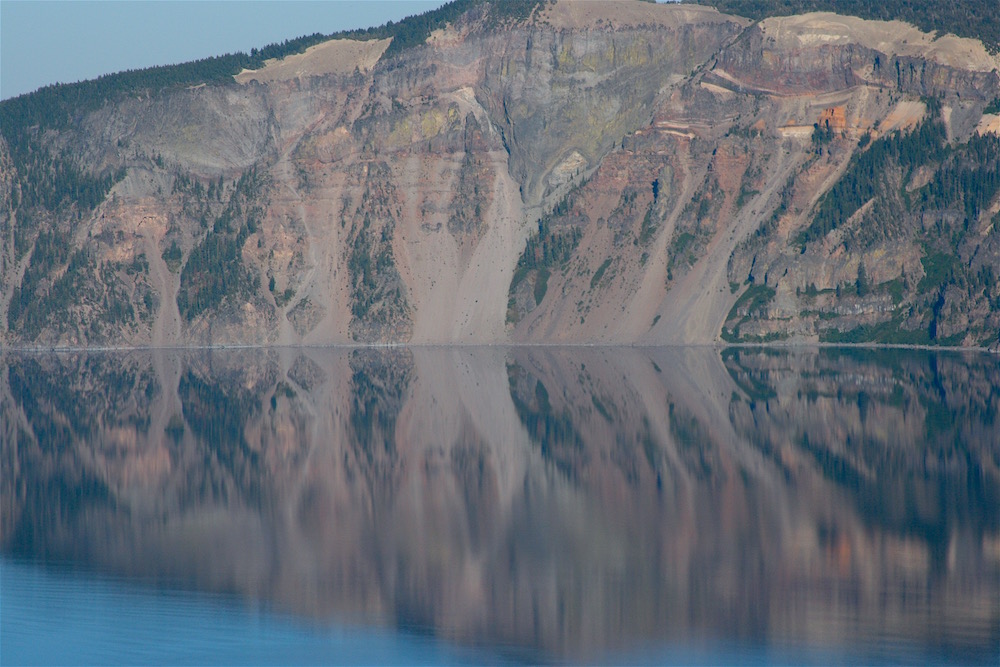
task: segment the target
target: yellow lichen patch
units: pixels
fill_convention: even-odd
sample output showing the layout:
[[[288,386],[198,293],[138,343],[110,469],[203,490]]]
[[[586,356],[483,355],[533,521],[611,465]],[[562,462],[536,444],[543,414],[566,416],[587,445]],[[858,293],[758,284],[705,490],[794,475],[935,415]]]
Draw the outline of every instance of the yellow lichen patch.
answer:
[[[200,137],[199,132],[200,128],[196,125],[190,124],[191,125],[186,125],[180,129],[180,134],[183,141],[189,143],[198,141]]]
[[[611,62],[609,55],[612,51],[609,49],[603,56],[595,52],[590,52],[584,55],[580,63],[580,69],[596,73],[603,67],[601,66]]]
[[[410,118],[407,117],[398,122],[392,129],[386,140],[387,147],[403,147],[411,144],[413,140],[413,128],[411,124]]]
[[[612,40],[601,56],[595,53],[589,54],[583,58],[581,64],[587,69],[594,71],[606,71],[613,68],[642,66],[649,62],[649,52],[648,43],[640,35],[624,44]]]
[[[577,175],[587,167],[587,159],[577,151],[573,150],[570,154],[555,167],[550,174],[549,181],[551,185],[556,186],[562,185],[571,181]]]
[[[557,69],[571,69],[571,67],[575,62],[571,52],[571,43],[566,43],[557,56]]]
[[[307,161],[315,160],[324,163],[334,162],[342,159],[349,154],[352,148],[349,131],[341,125],[332,131],[304,139],[297,148],[295,154],[297,159]]]
[[[438,135],[446,122],[446,116],[440,109],[432,109],[421,115],[421,135],[423,139],[428,139]]]

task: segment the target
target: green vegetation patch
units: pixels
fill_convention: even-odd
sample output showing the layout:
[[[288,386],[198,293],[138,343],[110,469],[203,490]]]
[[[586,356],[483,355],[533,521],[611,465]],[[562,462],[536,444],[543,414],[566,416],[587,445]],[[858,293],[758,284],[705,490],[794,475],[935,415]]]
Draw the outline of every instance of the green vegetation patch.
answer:
[[[881,323],[861,326],[845,331],[830,329],[820,331],[819,336],[820,342],[829,343],[843,343],[847,344],[868,343],[927,345],[936,343],[941,345],[942,341],[932,341],[926,329],[908,330],[901,327],[902,317],[897,312],[889,321]]]
[[[738,342],[742,340],[739,332],[740,326],[748,322],[755,313],[766,306],[774,297],[776,293],[774,289],[765,285],[751,285],[736,301],[727,316],[726,323],[721,332],[721,337],[727,342]],[[767,342],[765,341],[757,340],[752,342]]]
[[[918,292],[925,293],[952,280],[959,263],[957,258],[954,254],[935,251],[925,247],[925,255],[920,259],[925,273],[918,286]]]
[[[20,285],[14,288],[7,315],[8,330],[17,331],[25,340],[33,340],[46,328],[52,327],[60,331],[69,324],[70,310],[74,305],[96,299],[90,273],[96,266],[87,251],[81,249],[71,253],[70,237],[55,231],[42,231],[38,238],[27,269]]]
[[[652,202],[647,209],[640,227],[639,243],[644,246],[648,245],[653,238],[659,226],[658,221],[654,219],[653,208]]]
[[[543,458],[572,480],[577,463],[586,456],[583,438],[575,426],[573,416],[568,409],[557,410],[553,408],[548,392],[542,380],[536,377],[519,364],[507,364],[510,394],[516,411],[533,444],[539,448]],[[596,401],[593,406],[601,411]],[[606,409],[601,414],[608,413]]]
[[[897,132],[881,137],[872,143],[868,149],[854,155],[844,174],[820,200],[816,208],[810,225],[798,235],[796,241],[801,245],[823,238],[830,232],[839,227],[870,201],[890,202],[901,197],[898,187],[891,179],[897,168],[906,173],[919,166],[941,160],[946,152],[946,133],[944,125],[936,119],[923,121],[914,131],[903,134]],[[893,211],[893,217],[898,217],[898,211]]]
[[[774,289],[763,284],[759,285],[752,285],[736,300],[727,317],[727,321],[735,319],[739,317],[738,313],[744,309],[751,313],[768,304],[774,297],[776,293]]]
[[[688,232],[682,232],[674,237],[671,242],[670,252],[672,256],[679,256],[686,252],[689,247],[691,247],[696,239],[694,235]]]
[[[180,269],[183,259],[183,254],[181,249],[176,240],[172,240],[171,244],[162,254],[162,258],[166,264],[170,272],[177,273]]]
[[[533,295],[536,306],[540,305],[544,298],[547,291],[548,281],[550,274],[549,270],[546,267],[538,270],[534,286]]]
[[[551,272],[562,268],[569,262],[583,235],[582,230],[577,227],[554,230],[550,228],[549,216],[539,221],[539,230],[537,234],[529,238],[515,268],[509,289],[508,312],[508,322],[515,322],[519,319],[516,306],[516,293],[522,283],[532,277],[534,278],[532,294],[536,308],[542,303],[547,292]]]
[[[605,259],[595,272],[590,281],[590,288],[593,289],[598,285],[613,261],[613,258],[609,258]]]
[[[403,298],[398,286],[390,287],[388,277],[398,277],[391,245],[386,241],[388,232],[383,233],[377,240],[371,228],[370,218],[366,215],[351,244],[348,259],[348,267],[353,288],[352,313],[359,321],[368,318],[378,306],[388,299],[402,307]],[[386,224],[387,228],[391,231],[391,224]]]
[[[235,303],[248,301],[259,288],[259,277],[244,264],[242,254],[242,248],[247,239],[258,227],[262,209],[254,204],[263,191],[263,179],[253,169],[244,174],[238,182],[226,208],[216,220],[211,231],[192,250],[181,272],[177,301],[180,314],[189,322],[204,312],[217,309],[225,300]]]

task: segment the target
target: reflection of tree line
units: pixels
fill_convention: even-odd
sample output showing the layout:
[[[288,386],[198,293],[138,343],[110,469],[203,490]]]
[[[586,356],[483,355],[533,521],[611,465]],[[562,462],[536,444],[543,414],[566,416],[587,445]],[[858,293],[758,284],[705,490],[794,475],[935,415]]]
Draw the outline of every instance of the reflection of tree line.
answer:
[[[246,434],[253,424],[267,417],[263,408],[269,403],[273,415],[279,399],[297,402],[296,382],[280,379],[272,360],[257,361],[265,371],[236,364],[228,365],[220,356],[210,364],[197,359],[187,362],[178,382],[177,395],[183,411],[172,415],[164,427],[164,442],[171,443],[176,464],[184,458],[193,478],[185,481],[194,501],[210,499],[226,500],[232,491],[251,505],[259,504],[267,482],[260,435],[252,443]],[[82,445],[100,449],[109,445],[102,436],[109,429],[134,429],[136,437],[158,439],[148,432],[155,400],[161,390],[151,366],[139,362],[123,363],[112,355],[81,355],[69,357],[12,357],[7,359],[7,382],[14,405],[22,412],[27,431],[8,409],[3,416],[18,426],[17,448],[4,453],[18,454],[30,446],[57,460],[72,454]],[[351,409],[348,420],[351,447],[358,467],[376,483],[388,482],[396,462],[394,431],[406,394],[413,366],[409,352],[399,351],[389,353],[361,350],[351,355],[352,387]],[[315,363],[301,356],[288,374],[307,387],[323,374]],[[193,447],[196,452],[181,452],[186,447]],[[81,469],[87,466],[86,460],[78,462]],[[187,430],[193,437],[183,440]]]
[[[1000,462],[1000,368],[958,355],[856,350],[793,355],[772,350],[729,349],[722,359],[735,385],[729,407],[730,419],[741,437],[782,467],[781,449],[791,443],[823,476],[851,492],[870,519],[901,528],[959,520],[984,527],[997,525],[1000,502],[997,473]],[[514,360],[505,364],[512,403],[530,441],[567,479],[576,480],[595,452],[607,447],[610,459],[631,483],[647,472],[660,479],[664,451],[671,447],[695,479],[711,473],[713,456],[709,426],[676,397],[665,400],[670,442],[650,425],[649,416],[621,401],[630,399],[580,385],[575,392],[549,390],[553,378]],[[69,444],[100,439],[102,429],[134,429],[138,438],[148,437],[152,404],[161,391],[152,369],[136,357],[125,363],[109,354],[67,357],[13,357],[7,359],[7,385],[17,411],[18,453],[30,444],[44,456],[60,459]],[[185,428],[190,430],[205,470],[221,469],[250,504],[259,503],[266,481],[259,436],[252,444],[247,437],[248,425],[267,418],[263,406],[308,399],[308,390],[289,378],[313,385],[323,372],[312,362],[298,360],[285,378],[273,367],[252,381],[239,364],[219,372],[219,365],[187,364],[176,390],[183,411],[166,424],[164,435],[179,449]],[[350,354],[350,410],[346,421],[349,444],[348,474],[359,473],[373,486],[389,484],[401,472],[395,432],[415,372],[411,351],[356,350]],[[932,518],[906,515],[910,496],[937,497],[940,513]],[[208,479],[200,495],[226,487],[221,481]],[[904,425],[902,430],[884,428],[889,423]],[[598,432],[605,441],[593,442]]]
[[[586,451],[582,440],[574,425],[574,419],[568,410],[555,411],[550,403],[548,391],[541,379],[531,375],[518,363],[507,363],[507,370],[512,401],[519,417],[533,443],[538,446],[544,459],[553,463],[564,474],[572,480],[580,463],[586,461]]]
[[[744,394],[734,394],[730,411],[738,433],[782,467],[782,446],[793,445],[826,478],[849,491],[865,521],[906,534],[923,534],[931,543],[940,539],[957,523],[994,533],[1000,522],[1000,433],[996,420],[1000,410],[1000,368],[989,358],[892,350],[823,350],[815,354],[790,354],[764,350],[729,349],[723,355],[727,369]]]
[[[4,551],[26,557],[45,559],[59,556],[63,549],[73,544],[74,526],[96,511],[114,511],[118,504],[108,481],[95,468],[95,460],[122,456],[114,440],[104,440],[100,435],[107,429],[132,430],[145,437],[150,425],[148,402],[161,391],[152,369],[135,359],[120,359],[112,355],[89,355],[8,357],[4,359],[7,396],[2,396],[0,462],[0,505],[4,506],[0,536]],[[92,450],[72,446],[78,442],[87,442]]]
[[[77,544],[97,524],[117,525],[127,545],[130,519],[153,520],[122,491],[124,482],[94,460],[110,428],[132,430],[147,449],[161,443],[169,453],[173,472],[147,489],[151,497],[175,496],[182,514],[237,507],[264,522],[275,543],[310,541],[322,576],[353,583],[349,598],[362,609],[377,599],[400,624],[416,623],[470,636],[561,651],[583,640],[602,646],[623,638],[737,626],[744,636],[765,636],[786,605],[786,581],[809,584],[816,575],[785,548],[791,533],[775,515],[786,511],[809,524],[820,547],[834,553],[856,536],[855,515],[871,528],[925,544],[936,569],[955,530],[996,535],[998,495],[995,418],[1000,377],[977,359],[939,355],[932,364],[920,353],[880,356],[740,350],[723,354],[722,384],[703,394],[721,396],[725,424],[713,423],[695,396],[672,383],[685,369],[658,352],[653,363],[642,353],[513,351],[492,371],[505,374],[517,433],[500,435],[479,429],[470,399],[456,431],[423,449],[407,440],[407,404],[417,392],[463,402],[472,398],[420,376],[415,350],[356,350],[312,354],[322,366],[301,354],[284,374],[275,358],[217,354],[207,364],[197,356],[183,359],[175,398],[181,407],[162,410],[182,423],[150,417],[167,397],[143,362],[7,358],[7,388],[14,400],[4,400],[2,433],[21,428],[16,449],[3,444],[4,505],[19,508],[4,511],[3,550],[41,558],[100,558]],[[278,468],[273,453],[290,436],[300,451],[330,446],[301,490],[294,491],[298,467]],[[938,440],[923,442],[926,406],[941,396],[974,423],[952,424]],[[820,499],[829,487],[813,478],[829,481],[851,502],[831,509],[797,495],[811,488]],[[292,437],[274,426],[292,413],[333,426],[333,431],[299,427]],[[875,437],[889,410],[919,434],[901,430],[890,443]],[[290,528],[275,507],[296,506],[310,520]],[[111,382],[124,411],[90,395]],[[452,573],[482,578],[471,594]],[[634,370],[641,365],[650,373],[646,385]],[[150,432],[149,424],[165,422],[163,434]],[[765,469],[745,463],[763,454]],[[480,616],[461,613],[473,601]],[[295,555],[276,567],[294,569]],[[348,395],[330,401],[335,386]],[[865,582],[856,569],[849,584]],[[444,457],[427,458],[433,445]]]
[[[352,354],[350,364],[352,375],[351,385],[352,391],[349,421],[351,444],[359,467],[372,477],[371,482],[390,482],[398,459],[395,440],[396,422],[405,400],[412,372],[412,358],[409,352],[397,350],[386,352],[370,350],[358,350]]]
[[[663,403],[667,428],[659,432],[651,422],[651,416],[631,390],[618,393],[600,389],[586,370],[578,375],[575,391],[554,390],[552,399],[545,383],[558,387],[555,368],[551,377],[537,367],[529,371],[531,364],[515,361],[506,363],[511,395],[518,416],[532,442],[538,449],[543,460],[550,462],[573,483],[580,484],[585,471],[610,462],[629,486],[639,487],[643,482],[656,481],[657,487],[662,487],[665,476],[705,481],[718,473],[718,438],[692,408],[689,397],[675,396],[663,387]],[[570,366],[575,363],[567,359],[555,361]]]
[[[222,382],[201,376],[189,368],[179,379],[178,393],[183,409],[184,420],[191,429],[201,450],[203,466],[199,466],[203,472],[201,493],[210,497],[224,495],[227,484],[215,472],[221,468],[223,475],[233,481],[246,502],[253,506],[262,500],[262,487],[266,473],[261,469],[260,452],[250,446],[245,435],[246,424],[261,414],[263,394],[272,388],[261,385],[248,387],[239,381]]]
[[[32,426],[36,441],[43,447],[92,436],[101,428],[129,426],[144,434],[149,426],[149,414],[140,408],[161,390],[151,368],[142,365],[136,360],[124,363],[112,355],[97,354],[47,357],[23,357],[8,365],[8,380],[12,397],[25,412],[26,419]]]

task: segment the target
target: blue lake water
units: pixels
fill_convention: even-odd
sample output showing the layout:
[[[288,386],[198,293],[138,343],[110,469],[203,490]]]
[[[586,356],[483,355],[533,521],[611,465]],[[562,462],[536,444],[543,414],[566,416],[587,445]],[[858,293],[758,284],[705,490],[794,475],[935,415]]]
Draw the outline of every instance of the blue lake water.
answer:
[[[356,626],[336,625],[322,626],[247,606],[245,602],[226,596],[144,585],[63,567],[43,567],[5,559],[0,574],[4,620],[2,655],[4,665],[132,664],[187,665],[219,664],[236,665],[269,664],[471,664],[504,661],[504,657],[446,645],[431,638]]]
[[[996,356],[912,351],[707,349],[395,348],[8,354],[0,357],[0,664],[439,664],[549,662],[718,664],[937,663],[997,664],[1000,659],[1000,370]]]

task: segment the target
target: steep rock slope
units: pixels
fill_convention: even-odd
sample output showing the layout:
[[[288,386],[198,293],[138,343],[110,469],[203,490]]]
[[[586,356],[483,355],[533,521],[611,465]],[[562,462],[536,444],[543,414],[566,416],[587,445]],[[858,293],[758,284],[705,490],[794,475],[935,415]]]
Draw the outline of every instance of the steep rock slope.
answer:
[[[998,284],[982,266],[998,267],[993,219],[997,212],[996,165],[1000,154],[995,136],[974,134],[984,108],[997,94],[996,60],[975,43],[956,39],[952,48],[910,28],[830,15],[770,19],[749,28],[661,101],[652,124],[627,136],[587,183],[570,194],[540,225],[543,244],[527,249],[511,292],[511,319],[516,322],[515,337],[602,341],[699,342],[724,338],[742,340],[837,338],[828,332],[853,331],[896,342],[932,342],[938,338],[925,296],[949,280],[928,275],[926,256],[944,252],[969,274],[980,277],[975,296],[981,320],[950,320],[952,343],[995,344],[1000,323],[997,319]],[[954,228],[885,219],[858,224],[864,238],[838,251],[837,232],[811,234],[820,201],[860,159],[858,155],[895,130],[907,131],[926,117],[941,130],[925,145],[910,141],[922,160],[897,178],[922,178],[873,190],[868,199],[886,201],[904,191],[926,200],[922,190],[955,161],[986,188],[970,220],[964,204],[975,195],[966,187],[931,211],[962,226],[975,232],[973,248],[952,246]],[[866,264],[869,287],[859,298],[856,285],[860,265]],[[910,268],[908,284],[895,286],[904,260]],[[830,295],[820,308],[813,298],[819,293]],[[909,329],[899,320],[911,308]],[[828,207],[846,195],[835,191]],[[880,305],[891,290],[895,301]],[[560,249],[546,255],[540,245]]]
[[[975,40],[927,35],[905,25],[818,14],[753,22],[695,6],[561,1],[497,23],[487,4],[475,5],[413,48],[389,51],[390,40],[324,42],[221,84],[173,88],[117,98],[54,129],[39,126],[14,143],[1,142],[0,297],[5,343],[37,345],[543,341],[685,343],[730,339],[879,340],[991,345],[1000,333],[998,146],[992,120],[1000,90],[996,60]],[[856,185],[874,158],[882,175],[862,202]],[[946,192],[933,189],[938,182],[958,183]]]

